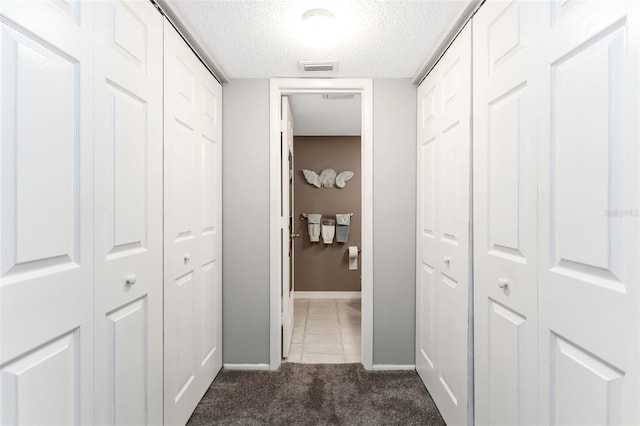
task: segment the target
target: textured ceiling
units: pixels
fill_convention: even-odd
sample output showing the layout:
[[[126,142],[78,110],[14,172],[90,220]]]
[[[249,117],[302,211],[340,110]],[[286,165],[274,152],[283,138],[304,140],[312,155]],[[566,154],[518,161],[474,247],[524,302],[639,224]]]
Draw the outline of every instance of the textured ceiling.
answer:
[[[230,78],[294,77],[314,75],[298,71],[297,61],[320,60],[339,60],[339,70],[330,76],[349,77],[407,78],[414,76],[436,47],[439,40],[463,11],[470,0],[243,0],[171,0],[208,51]],[[335,15],[340,34],[336,44],[323,48],[307,47],[301,36],[301,17],[305,11],[318,7],[328,9]]]
[[[295,94],[289,96],[293,115],[294,135],[309,136],[356,136],[361,134],[361,96],[357,93],[352,99],[323,99],[323,94]]]

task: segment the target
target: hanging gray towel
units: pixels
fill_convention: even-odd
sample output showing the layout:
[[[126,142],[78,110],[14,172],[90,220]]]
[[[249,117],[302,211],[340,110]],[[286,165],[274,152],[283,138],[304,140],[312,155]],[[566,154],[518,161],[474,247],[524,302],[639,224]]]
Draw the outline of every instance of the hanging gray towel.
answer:
[[[308,214],[307,217],[308,226],[308,230],[310,242],[319,242],[320,232],[321,231],[320,226],[321,214]]]
[[[347,243],[349,235],[351,214],[336,214],[336,241],[340,243]]]
[[[321,233],[324,244],[332,244],[334,239],[335,231],[335,220],[332,218],[323,217],[321,221]]]

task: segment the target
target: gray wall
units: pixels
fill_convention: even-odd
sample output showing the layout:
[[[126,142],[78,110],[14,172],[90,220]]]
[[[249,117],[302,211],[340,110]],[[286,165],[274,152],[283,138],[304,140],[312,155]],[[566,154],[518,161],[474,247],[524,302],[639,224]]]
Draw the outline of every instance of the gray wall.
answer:
[[[223,87],[223,239],[223,334],[223,362],[232,364],[251,363],[269,363],[269,197],[269,83],[267,79],[235,79]],[[415,155],[416,123],[416,90],[409,79],[382,79],[374,81],[374,309],[374,364],[414,364],[415,268],[415,194],[416,166]]]
[[[415,364],[415,253],[416,169],[416,88],[410,84],[410,79],[374,79],[374,163],[373,190],[374,300],[374,364]]]
[[[269,82],[265,79],[245,79],[232,81],[223,87],[223,296],[223,362],[235,364],[269,363],[269,161]]]

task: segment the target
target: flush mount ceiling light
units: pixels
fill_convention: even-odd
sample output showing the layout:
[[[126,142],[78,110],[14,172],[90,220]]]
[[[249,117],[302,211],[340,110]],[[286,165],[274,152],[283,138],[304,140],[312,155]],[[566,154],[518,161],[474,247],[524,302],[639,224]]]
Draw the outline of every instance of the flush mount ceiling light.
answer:
[[[306,11],[302,16],[302,25],[304,40],[310,45],[314,47],[325,47],[335,42],[337,36],[336,32],[337,32],[335,15],[328,10],[319,8]]]

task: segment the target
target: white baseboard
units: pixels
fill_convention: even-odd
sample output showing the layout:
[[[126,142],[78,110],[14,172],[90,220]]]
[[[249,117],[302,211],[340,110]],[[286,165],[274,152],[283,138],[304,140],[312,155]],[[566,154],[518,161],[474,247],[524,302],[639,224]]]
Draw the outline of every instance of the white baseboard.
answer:
[[[361,292],[359,291],[318,291],[294,291],[294,298],[297,299],[361,299]]]
[[[416,369],[415,365],[404,365],[382,364],[374,364],[373,366],[373,370],[376,371],[399,371],[414,370]]]
[[[269,364],[229,364],[225,363],[222,367],[226,370],[269,370],[270,368]]]

